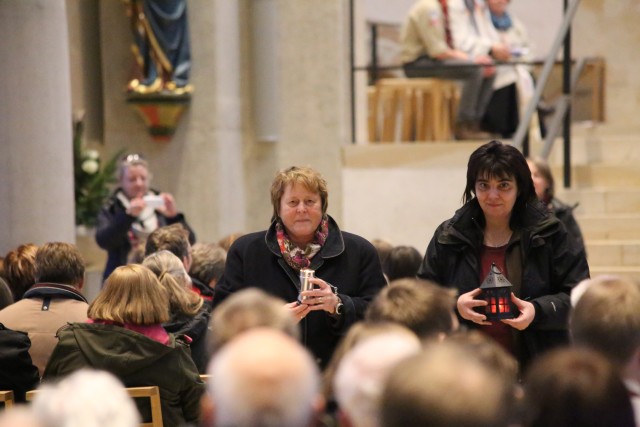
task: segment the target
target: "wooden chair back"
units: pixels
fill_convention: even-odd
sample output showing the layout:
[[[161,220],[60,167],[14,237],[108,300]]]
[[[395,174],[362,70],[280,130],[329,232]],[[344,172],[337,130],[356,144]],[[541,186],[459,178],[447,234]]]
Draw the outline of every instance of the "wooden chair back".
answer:
[[[147,398],[150,400],[151,416],[151,422],[145,423],[141,423],[139,427],[163,427],[163,424],[161,406],[160,395],[158,386],[144,386],[142,387],[129,387],[125,388],[128,394],[132,398]],[[26,392],[26,400],[29,401],[33,400],[38,392],[38,390],[32,390]]]
[[[9,390],[7,391],[0,391],[0,402],[4,403],[4,408],[8,408],[12,407],[15,401],[14,395],[13,391]]]

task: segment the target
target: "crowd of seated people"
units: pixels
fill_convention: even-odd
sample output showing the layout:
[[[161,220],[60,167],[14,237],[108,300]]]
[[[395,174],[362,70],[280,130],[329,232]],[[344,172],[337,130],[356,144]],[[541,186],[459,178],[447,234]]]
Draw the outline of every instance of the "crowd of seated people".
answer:
[[[271,231],[240,236],[226,253],[219,245],[190,246],[189,233],[180,223],[159,227],[148,235],[142,260],[115,267],[92,302],[83,297],[84,260],[75,245],[58,242],[21,246],[4,257],[0,274],[15,300],[0,311],[0,389],[13,391],[16,402],[25,401],[28,391],[39,389],[31,403],[0,411],[0,426],[18,422],[42,427],[71,425],[128,427],[153,418],[150,401],[128,398],[123,388],[157,386],[164,426],[391,427],[413,425],[441,426],[532,427],[561,424],[554,421],[572,416],[566,426],[634,425],[634,407],[639,381],[636,307],[640,301],[638,284],[616,278],[590,279],[575,287],[570,323],[574,340],[552,352],[537,354],[525,368],[517,357],[483,329],[472,330],[460,325],[460,298],[455,289],[415,277],[420,258],[412,247],[397,245],[379,258],[372,244],[358,236],[339,231],[333,219],[321,213],[326,206],[325,184],[311,169],[291,167],[276,179],[272,192],[275,219]],[[344,275],[325,276],[320,268],[338,254],[355,276],[360,262],[369,276],[382,282],[379,291],[354,299],[343,283]],[[283,261],[287,240],[302,234],[295,213],[315,210],[318,223],[309,245],[320,258],[291,252],[295,260]],[[309,329],[304,317],[312,314],[317,300],[317,327],[331,334],[335,350],[323,350],[323,361],[309,344]],[[259,265],[269,265],[271,277],[282,274],[298,301],[284,300],[251,265],[254,253],[263,257]],[[306,277],[320,288],[297,289],[298,275],[290,276],[291,262],[318,266],[318,277]],[[216,287],[227,280],[230,273],[242,271],[252,279],[235,290],[227,286],[223,301],[217,301]],[[83,395],[68,406],[59,403],[74,392]],[[596,400],[603,416],[586,415]],[[322,307],[324,298],[331,299],[331,310]],[[554,395],[539,396],[545,389],[554,389]],[[346,244],[349,254],[335,252]],[[280,189],[275,183],[292,179]],[[343,234],[348,243],[335,238]],[[389,281],[384,284],[383,267]]]
[[[23,401],[26,390],[40,389],[31,403],[0,410],[0,425],[64,426],[73,421],[91,426],[135,426],[150,415],[145,402],[134,402],[124,391],[124,387],[154,385],[159,387],[164,426],[196,426],[243,425],[391,427],[409,425],[452,426],[635,426],[636,355],[638,351],[636,309],[640,287],[632,281],[611,277],[588,280],[577,287],[571,319],[573,344],[541,356],[522,373],[515,358],[492,339],[478,331],[458,330],[454,292],[430,282],[414,278],[393,279],[372,301],[363,320],[356,322],[341,340],[327,368],[323,371],[300,340],[300,325],[285,307],[286,302],[254,287],[234,293],[211,313],[192,286],[183,259],[166,249],[151,252],[141,263],[119,267],[110,275],[97,298],[88,305],[82,294],[84,264],[76,246],[54,241],[34,248],[31,264],[4,259],[2,273],[4,281],[30,274],[33,281],[16,301],[0,311],[1,365],[0,388],[14,391],[17,402]],[[190,314],[208,313],[201,357],[206,368],[198,369],[188,329],[169,332],[171,321]],[[71,395],[77,396],[73,406],[61,404]],[[7,263],[15,276],[6,277]],[[32,330],[27,319],[34,319]]]

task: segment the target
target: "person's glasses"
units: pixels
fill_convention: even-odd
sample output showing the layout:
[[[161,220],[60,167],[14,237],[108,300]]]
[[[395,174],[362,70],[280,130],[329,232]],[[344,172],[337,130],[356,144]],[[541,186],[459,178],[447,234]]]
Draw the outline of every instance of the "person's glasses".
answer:
[[[129,154],[123,158],[123,162],[125,163],[129,163],[137,161],[144,160],[144,158],[142,155],[138,154]]]

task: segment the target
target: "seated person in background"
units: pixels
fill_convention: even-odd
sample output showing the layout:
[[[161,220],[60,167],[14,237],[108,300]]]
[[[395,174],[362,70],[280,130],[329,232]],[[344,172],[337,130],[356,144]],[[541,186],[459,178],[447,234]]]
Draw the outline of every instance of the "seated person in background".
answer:
[[[387,332],[366,339],[347,352],[340,363],[334,381],[334,388],[338,406],[338,415],[339,425],[343,427],[377,427],[379,423],[379,407],[382,390],[391,369],[402,360],[421,351],[421,345],[417,337],[405,333]]]
[[[219,245],[214,243],[196,243],[192,248],[191,254],[192,256],[192,264],[189,272],[192,283],[192,289],[202,297],[211,310],[214,289],[217,282],[223,273],[226,260],[227,251]]]
[[[324,402],[319,390],[319,371],[310,353],[296,340],[279,331],[266,328],[256,328],[239,335],[216,354],[209,365],[208,372],[215,380],[208,382],[208,393],[203,400],[202,425],[207,427],[222,426],[278,426],[287,427],[316,425],[324,407]]]
[[[422,340],[437,338],[441,339],[458,328],[459,324],[454,309],[456,302],[456,296],[455,291],[439,286],[429,281],[416,279],[403,279],[392,282],[380,292],[368,307],[365,317],[366,322],[391,322],[398,323],[410,329]]]
[[[519,367],[516,359],[493,339],[480,331],[474,330],[458,330],[446,338],[447,341],[458,345],[464,350],[478,358],[482,362],[486,364],[497,372],[504,376],[505,380],[517,384],[519,377]]]
[[[35,255],[38,248],[35,244],[30,243],[23,244],[12,250],[7,253],[3,261],[3,267],[4,277],[13,295],[13,300],[18,301],[22,299],[23,295],[35,282]]]
[[[629,395],[617,373],[617,369],[598,353],[584,349],[567,348],[552,351],[534,362],[527,372],[524,381],[523,427],[632,427],[636,425]]]
[[[422,261],[422,256],[416,248],[411,246],[396,246],[391,249],[387,262],[387,272],[388,280],[392,281],[405,278],[416,278],[417,273]]]
[[[0,276],[0,310],[1,310],[10,305],[14,302],[12,293],[6,281]]]
[[[221,238],[217,243],[220,247],[221,247],[226,251],[228,251],[231,245],[234,241],[240,237],[241,237],[246,233],[240,232],[236,232],[227,235]]]
[[[376,250],[382,267],[383,272],[388,283],[388,259],[391,252],[394,246],[388,241],[383,239],[376,238],[371,241],[372,244]]]
[[[148,162],[139,154],[129,154],[123,158],[118,167],[117,176],[120,185],[109,198],[99,212],[96,239],[97,244],[108,252],[108,257],[103,277],[105,280],[116,267],[126,264],[130,250],[157,228],[170,224],[181,223],[189,232],[189,239],[191,243],[195,243],[195,235],[187,223],[183,214],[179,212],[173,196],[168,193],[161,193],[150,188],[151,174],[148,167]]]
[[[487,6],[484,0],[448,0],[449,19],[453,46],[472,57],[479,55],[490,58],[491,62],[505,62],[512,59],[511,49],[500,37],[494,26]],[[484,129],[494,134],[498,133],[505,137],[510,136],[517,127],[518,119],[518,111],[515,92],[515,83],[518,78],[513,65],[495,66],[495,78],[493,82],[493,90],[481,120],[486,125],[486,115],[490,114],[505,123],[499,123],[500,127],[488,128]],[[499,113],[493,114],[497,108]]]
[[[613,276],[602,276],[583,281],[575,288],[576,292],[585,290],[580,297],[572,293],[572,300],[576,301],[570,316],[570,331],[573,344],[600,352],[616,367],[624,382],[631,397],[638,426],[640,423],[640,309],[640,285],[634,281]]]
[[[0,390],[13,390],[15,398],[17,402],[25,402],[25,392],[35,389],[39,385],[40,379],[37,367],[33,364],[29,351],[31,343],[26,333],[10,330],[0,323]]]
[[[471,54],[455,47],[451,35],[447,2],[436,0],[418,0],[411,9],[401,31],[401,41],[402,47],[401,58],[406,77],[432,77],[463,81],[463,86],[457,113],[454,133],[456,140],[479,139],[485,140],[490,139],[491,135],[480,130],[480,123],[492,95],[495,70],[491,65],[493,61],[487,52]]]
[[[338,369],[344,357],[352,351],[359,343],[379,335],[387,335],[391,334],[394,336],[403,335],[407,337],[405,341],[417,341],[417,336],[411,330],[397,323],[387,322],[373,322],[359,321],[352,326],[340,342],[327,367],[322,374],[322,392],[326,402],[326,410],[325,419],[327,420],[326,425],[334,425],[338,424],[337,403],[334,390],[335,377]]]
[[[584,240],[579,226],[573,214],[573,210],[577,207],[577,203],[572,206],[567,205],[555,197],[555,188],[554,179],[549,164],[543,159],[539,157],[528,158],[527,162],[529,166],[537,198],[563,223],[570,237],[580,246],[584,247]]]
[[[510,412],[513,407],[513,384],[507,381],[488,366],[456,344],[445,341],[441,343],[434,342],[419,354],[400,361],[390,373],[382,393],[380,425],[386,427],[426,426],[433,427],[507,427],[512,419]]]
[[[120,266],[110,275],[101,291],[89,307],[88,314],[90,321],[86,323],[72,323],[60,329],[57,335],[59,340],[45,370],[44,381],[61,378],[79,369],[89,367],[110,372],[118,377],[127,387],[157,385],[160,391],[163,424],[167,426],[177,426],[187,423],[197,423],[199,416],[199,400],[204,390],[204,384],[200,379],[197,369],[189,354],[188,344],[181,338],[166,332],[161,325],[170,319],[169,299],[155,275],[146,267],[139,265]],[[148,414],[148,402],[137,402],[143,414]]]
[[[516,130],[522,115],[534,92],[533,81],[529,67],[521,64],[508,66],[499,66],[495,84],[493,96],[483,120],[483,126],[500,134],[504,137],[511,137]],[[486,0],[493,26],[501,43],[508,47],[513,60],[522,61],[532,60],[531,45],[526,29],[520,20],[508,12],[508,6],[511,0]]]
[[[66,377],[56,384],[44,384],[38,391],[31,405],[34,416],[43,422],[46,427],[68,427],[72,426],[97,427],[138,427],[140,423],[140,416],[133,401],[129,396],[121,382],[109,372],[83,369]],[[73,404],[69,404],[69,399],[73,399]]]
[[[239,334],[249,329],[260,327],[266,327],[278,330],[300,341],[300,328],[292,315],[284,307],[284,301],[267,293],[259,288],[248,288],[232,295],[219,306],[213,313],[209,328],[209,335],[207,339],[208,356],[212,356]]]
[[[150,269],[156,276],[169,297],[169,303],[171,320],[162,324],[166,331],[178,336],[186,335],[190,341],[191,356],[198,369],[198,373],[205,373],[208,360],[206,349],[206,337],[210,314],[201,297],[191,290],[191,283],[182,263],[178,257],[165,249],[150,255],[143,261],[142,265]]]
[[[69,322],[83,322],[87,320],[87,301],[81,292],[84,282],[85,266],[83,258],[75,245],[61,242],[49,242],[38,248],[35,255],[35,268],[34,272],[36,283],[24,294],[24,298],[0,311],[0,322],[8,328],[28,333],[31,343],[30,355],[41,375],[57,342],[56,335],[57,330]]]
[[[160,227],[152,232],[148,237],[145,244],[145,257],[161,250],[166,250],[172,253],[179,258],[187,272],[189,272],[192,264],[192,247],[189,238],[189,231],[181,224],[177,223],[171,225]]]

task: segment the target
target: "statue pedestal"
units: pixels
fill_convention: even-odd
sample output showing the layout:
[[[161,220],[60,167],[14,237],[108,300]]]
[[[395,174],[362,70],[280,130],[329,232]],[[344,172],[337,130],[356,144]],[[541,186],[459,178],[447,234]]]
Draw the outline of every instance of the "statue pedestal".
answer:
[[[174,133],[181,116],[186,107],[190,104],[191,96],[189,93],[180,94],[164,93],[160,92],[158,93],[146,94],[130,93],[127,98],[127,103],[133,107],[142,117],[148,129],[151,136],[155,141],[166,142],[170,141]]]

